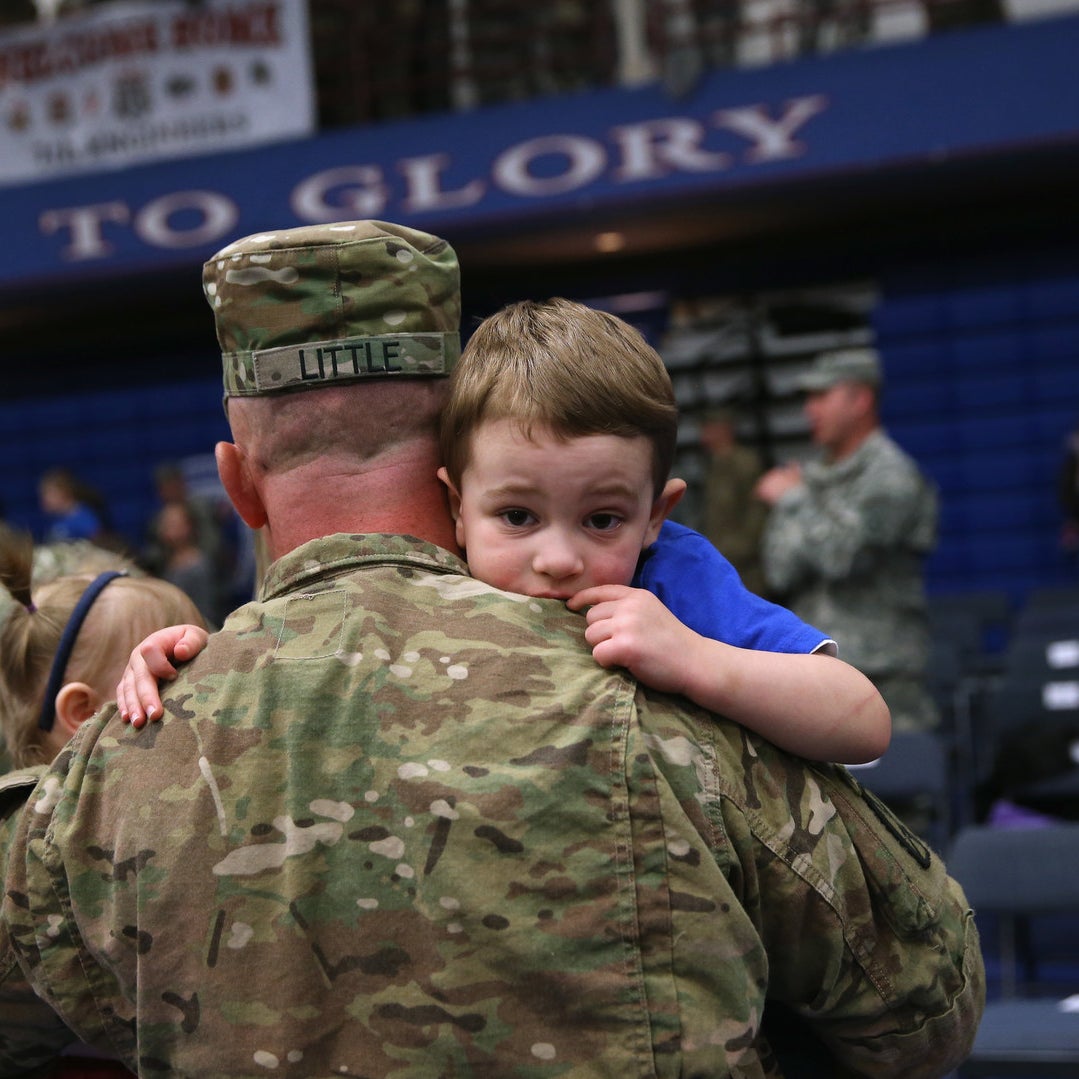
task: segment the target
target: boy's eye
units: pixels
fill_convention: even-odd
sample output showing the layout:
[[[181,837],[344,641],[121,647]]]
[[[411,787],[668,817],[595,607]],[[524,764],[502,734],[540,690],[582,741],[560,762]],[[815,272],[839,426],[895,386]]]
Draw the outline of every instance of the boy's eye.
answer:
[[[522,527],[530,523],[534,520],[533,515],[528,510],[517,508],[513,508],[501,511],[499,515],[504,522],[513,527]]]
[[[598,531],[609,531],[618,528],[622,521],[621,517],[613,513],[604,512],[590,515],[587,519],[587,526]]]

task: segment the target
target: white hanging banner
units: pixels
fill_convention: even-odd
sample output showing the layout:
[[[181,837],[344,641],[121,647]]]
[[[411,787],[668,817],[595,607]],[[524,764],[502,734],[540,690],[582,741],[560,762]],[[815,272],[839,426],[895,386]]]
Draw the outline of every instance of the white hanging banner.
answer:
[[[173,157],[208,153],[308,135],[315,131],[315,103],[306,0],[205,0],[195,5],[181,0],[95,4],[84,11],[49,24],[34,24],[0,33],[0,183],[13,184]]]

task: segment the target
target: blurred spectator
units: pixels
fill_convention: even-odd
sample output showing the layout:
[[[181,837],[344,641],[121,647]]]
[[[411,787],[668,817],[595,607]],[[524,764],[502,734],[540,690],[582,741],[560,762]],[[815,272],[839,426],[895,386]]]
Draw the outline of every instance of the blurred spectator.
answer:
[[[191,490],[183,467],[177,461],[160,463],[153,474],[160,507],[149,521],[140,561],[148,571],[172,581],[188,592],[210,622],[218,624],[228,608],[229,578],[232,571],[232,557],[218,503]],[[176,578],[179,573],[187,583]]]
[[[64,542],[78,540],[96,541],[106,528],[98,512],[88,502],[88,490],[69,469],[58,467],[48,470],[39,478],[39,501],[41,508],[49,519],[45,537],[47,542]]]
[[[1059,500],[1064,519],[1062,526],[1060,541],[1063,550],[1072,555],[1079,553],[1079,423],[1066,438],[1063,460],[1060,471],[1058,488]]]
[[[129,558],[132,553],[125,538],[114,528],[108,502],[100,490],[87,483],[68,468],[56,467],[45,472],[39,479],[39,504],[50,520],[45,536],[46,543],[68,543],[82,540]]]
[[[158,465],[154,472],[155,487],[160,507],[148,523],[146,539],[142,554],[142,561],[151,572],[162,573],[167,554],[159,535],[161,515],[169,507],[176,504],[185,504],[193,523],[195,541],[213,565],[218,563],[224,541],[222,523],[216,506],[212,500],[191,491],[184,470],[179,463],[170,461]]]
[[[764,469],[760,456],[753,448],[738,443],[737,416],[732,408],[719,408],[708,413],[701,428],[699,440],[708,453],[705,483],[702,531],[733,565],[750,591],[764,596],[767,589],[761,559],[761,540],[768,513],[767,506],[755,496],[755,486]]]
[[[847,349],[820,354],[801,384],[808,394],[805,408],[821,458],[806,465],[790,464],[771,469],[758,482],[758,495],[772,507],[762,545],[767,582],[798,615],[841,643],[841,657],[869,676],[889,704],[895,729],[925,729],[937,726],[941,717],[925,682],[930,640],[924,582],[924,560],[937,541],[937,492],[910,457],[881,429],[879,417],[879,396],[882,374],[879,356],[873,349]]]
[[[207,621],[216,626],[222,619],[223,613],[219,609],[220,592],[214,565],[197,540],[197,525],[189,502],[177,501],[165,505],[157,516],[157,539],[162,548],[163,560],[159,575],[185,592],[199,609]]]

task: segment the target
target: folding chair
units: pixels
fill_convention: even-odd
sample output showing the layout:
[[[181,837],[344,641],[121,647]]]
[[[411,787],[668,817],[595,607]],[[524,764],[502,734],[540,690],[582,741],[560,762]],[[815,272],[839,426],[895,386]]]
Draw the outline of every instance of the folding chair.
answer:
[[[972,676],[991,675],[998,670],[1002,651],[1010,636],[1015,613],[1010,596],[1004,591],[988,589],[959,593],[935,594],[928,597],[928,613],[931,636],[934,642],[949,641],[958,649],[963,665],[964,673]]]
[[[959,1072],[960,1076],[1042,1077],[1074,1077],[1079,1075],[1079,1001],[1071,995],[1079,992],[1079,972],[1072,984],[1062,984],[1056,993],[1038,984],[1038,966],[1047,957],[1036,955],[1028,932],[1034,919],[1073,914],[1079,931],[1079,825],[1068,825],[1006,831],[977,825],[958,832],[947,858],[948,872],[959,881],[978,916],[992,915],[997,921],[1001,978],[1000,996],[990,998],[970,1056]]]
[[[1079,588],[1062,586],[1036,589],[1029,593],[1015,616],[1014,627],[1016,632],[1037,631],[1054,631],[1062,635],[1079,635]]]
[[[1025,611],[1057,609],[1069,609],[1074,612],[1079,612],[1079,586],[1069,585],[1036,587],[1027,594],[1020,610]]]
[[[1061,629],[1044,629],[1023,631],[1014,636],[1005,653],[1004,674],[1010,678],[1042,678],[1046,681],[1079,677],[1079,615],[1077,615],[1074,628],[1070,634]]]
[[[1079,819],[1079,671],[1069,671],[1070,677],[1055,678],[1045,674],[1005,678],[987,697],[975,734],[975,771],[981,802],[1003,797],[1047,814],[1073,820]]]
[[[955,793],[951,770],[949,745],[942,736],[930,731],[895,731],[885,755],[872,762],[848,767],[863,786],[872,792],[937,849],[942,849],[951,835],[953,816],[952,798]]]

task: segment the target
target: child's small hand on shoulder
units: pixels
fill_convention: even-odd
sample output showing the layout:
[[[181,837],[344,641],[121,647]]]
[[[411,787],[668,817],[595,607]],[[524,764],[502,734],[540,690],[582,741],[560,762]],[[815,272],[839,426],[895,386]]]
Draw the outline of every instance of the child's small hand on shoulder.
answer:
[[[136,728],[141,728],[148,721],[161,718],[163,710],[158,684],[159,680],[172,680],[178,674],[173,662],[184,662],[191,659],[205,648],[209,634],[205,629],[191,623],[164,628],[149,635],[133,650],[116,690],[116,700],[122,719]]]

